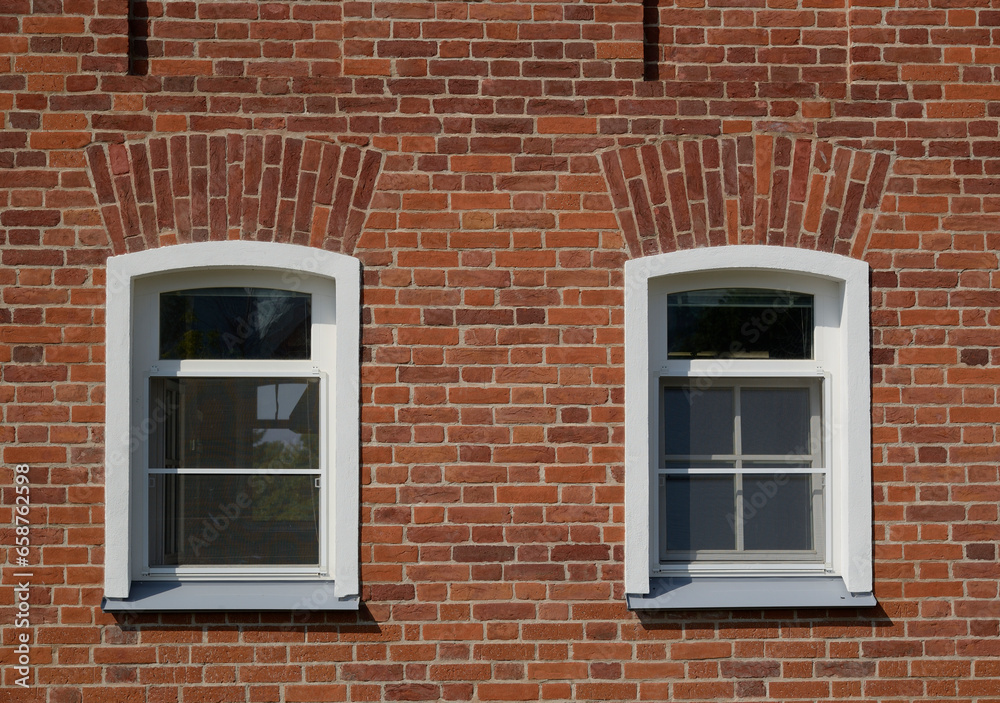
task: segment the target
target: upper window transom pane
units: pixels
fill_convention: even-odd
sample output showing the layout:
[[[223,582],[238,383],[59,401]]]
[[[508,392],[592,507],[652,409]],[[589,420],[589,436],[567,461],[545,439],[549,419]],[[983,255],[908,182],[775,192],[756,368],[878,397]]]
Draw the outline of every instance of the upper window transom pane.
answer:
[[[161,292],[159,300],[159,358],[167,360],[202,359],[309,359],[311,354],[311,296],[306,293],[264,288],[220,287]]]
[[[748,288],[719,288],[675,293],[668,296],[667,315],[668,358],[716,358],[813,359],[814,316],[812,295],[780,290]]]

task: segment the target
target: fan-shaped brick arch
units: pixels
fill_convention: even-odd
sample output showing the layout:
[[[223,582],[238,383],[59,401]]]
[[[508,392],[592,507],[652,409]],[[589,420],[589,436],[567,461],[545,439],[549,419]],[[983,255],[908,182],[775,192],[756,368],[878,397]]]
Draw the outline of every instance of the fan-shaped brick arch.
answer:
[[[131,252],[179,242],[233,239],[249,239],[309,245],[350,254],[361,231],[382,161],[381,153],[371,148],[311,138],[230,133],[217,135],[181,135],[157,137],[125,144],[93,145],[86,150],[103,217],[114,253]]]
[[[744,135],[686,139],[634,146],[604,153],[603,162],[615,208],[633,257],[701,246],[755,243],[788,246],[862,256],[883,191],[890,163],[889,154],[837,146],[810,138],[762,135]]]

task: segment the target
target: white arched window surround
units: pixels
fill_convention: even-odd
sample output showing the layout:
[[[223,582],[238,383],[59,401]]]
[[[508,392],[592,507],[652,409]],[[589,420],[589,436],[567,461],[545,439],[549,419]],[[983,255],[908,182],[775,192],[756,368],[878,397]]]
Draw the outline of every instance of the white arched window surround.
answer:
[[[105,610],[280,610],[299,611],[358,608],[359,595],[359,436],[360,262],[353,257],[302,246],[260,242],[227,241],[184,244],[108,258],[107,263],[105,513]],[[310,329],[311,357],[298,362],[240,361],[231,373],[218,371],[226,361],[161,362],[174,377],[223,376],[315,376],[319,390],[315,411],[320,419],[318,455],[321,463],[316,480],[323,507],[316,568],[234,570],[231,579],[226,569],[150,574],[143,510],[150,431],[150,384],[144,380],[158,371],[148,363],[155,358],[158,332],[156,297],[161,291],[210,286],[244,286],[308,292],[314,302]]]
[[[625,477],[625,592],[631,609],[873,606],[871,541],[872,537],[871,472],[869,269],[867,263],[829,253],[770,246],[736,245],[668,253],[628,261],[625,266],[626,454]],[[822,426],[829,473],[826,500],[826,549],[816,563],[800,564],[664,564],[656,539],[662,517],[657,480],[664,413],[660,397],[663,384],[675,379],[721,378],[731,385],[746,377],[806,379],[822,391]],[[729,287],[766,288],[804,292],[816,296],[815,358],[807,360],[728,361],[667,361],[665,302],[670,293]]]

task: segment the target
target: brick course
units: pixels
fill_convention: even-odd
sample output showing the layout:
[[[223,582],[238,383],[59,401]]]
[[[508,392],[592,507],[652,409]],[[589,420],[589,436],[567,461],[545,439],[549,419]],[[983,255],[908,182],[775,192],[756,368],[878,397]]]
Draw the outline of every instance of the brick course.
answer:
[[[105,0],[5,0],[0,7],[0,307],[2,525],[13,525],[13,466],[29,463],[32,492],[32,689],[14,685],[12,566],[0,591],[4,695],[13,700],[65,703],[96,701],[633,700],[996,700],[1000,695],[998,366],[1000,362],[999,14],[989,3],[817,2],[505,2],[147,1]],[[364,262],[361,555],[364,608],[357,614],[217,613],[111,616],[99,610],[103,572],[104,260],[114,254],[202,240],[239,238],[289,242],[353,254]],[[875,609],[629,613],[623,601],[623,263],[632,257],[735,242],[813,248],[865,259],[872,267]],[[12,530],[0,528],[12,564]]]

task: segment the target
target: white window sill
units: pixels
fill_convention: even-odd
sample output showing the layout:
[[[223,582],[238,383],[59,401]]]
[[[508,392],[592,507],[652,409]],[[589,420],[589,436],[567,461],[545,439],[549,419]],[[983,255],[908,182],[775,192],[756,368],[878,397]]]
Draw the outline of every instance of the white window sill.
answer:
[[[626,594],[629,610],[726,609],[749,608],[802,608],[871,607],[877,604],[872,593],[851,593],[846,587],[842,578],[835,576],[762,577],[758,576],[736,577],[704,577],[677,576],[650,578],[650,593],[645,595]]]
[[[132,582],[128,598],[104,598],[100,607],[106,612],[175,611],[290,611],[295,612],[337,610],[358,610],[361,601],[357,595],[335,598],[334,581],[148,581],[144,582]]]

